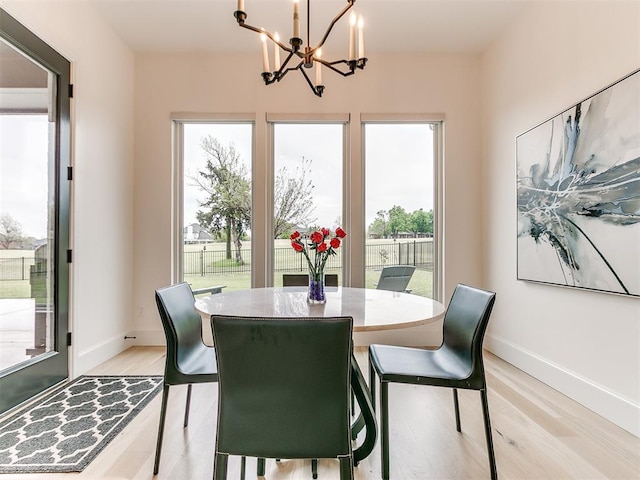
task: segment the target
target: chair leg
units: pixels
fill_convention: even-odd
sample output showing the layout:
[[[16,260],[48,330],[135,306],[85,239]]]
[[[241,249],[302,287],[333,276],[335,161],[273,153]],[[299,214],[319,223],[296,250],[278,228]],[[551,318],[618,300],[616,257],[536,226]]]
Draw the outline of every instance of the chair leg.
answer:
[[[369,388],[371,396],[372,406],[375,413],[376,402],[375,399],[375,389],[376,377],[376,373],[370,358],[369,359]]]
[[[221,453],[216,453],[214,457],[214,463],[213,480],[226,480],[227,476],[227,469],[228,455]]]
[[[187,393],[184,422],[183,426],[185,429],[188,425],[189,411],[190,410],[191,394],[192,384],[188,384]]]
[[[388,382],[380,381],[380,406],[381,428],[381,442],[382,478],[384,480],[389,480],[389,436],[388,413]]]
[[[312,477],[313,479],[317,479],[318,477],[318,459],[312,459],[311,465],[312,469]]]
[[[347,456],[339,457],[340,467],[340,480],[353,480],[353,457],[351,455]]]
[[[263,476],[265,475],[266,467],[266,462],[265,458],[258,458],[257,461],[257,476]]]
[[[491,480],[497,480],[498,476],[494,450],[492,438],[491,428],[488,404],[487,393],[486,389],[480,390],[484,419],[485,431],[488,455],[490,464]]]
[[[461,432],[461,428],[460,415],[459,409],[458,392],[456,388],[453,388],[454,408],[455,411],[456,429],[459,432]]]
[[[156,451],[153,474],[157,475],[159,468],[159,464],[161,452],[163,438],[163,434],[165,423],[166,412],[169,390],[169,384],[164,384],[163,388],[163,392],[159,425],[158,436],[157,440]]]

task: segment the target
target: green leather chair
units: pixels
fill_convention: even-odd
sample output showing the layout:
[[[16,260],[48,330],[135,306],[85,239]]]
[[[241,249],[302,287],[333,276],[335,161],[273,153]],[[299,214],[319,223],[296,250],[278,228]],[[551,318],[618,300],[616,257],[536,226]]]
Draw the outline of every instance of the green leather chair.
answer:
[[[309,286],[309,274],[283,274],[283,287],[296,286]],[[332,287],[338,287],[338,274],[325,274],[325,286]]]
[[[169,389],[173,385],[188,385],[184,422],[184,427],[188,427],[188,422],[192,383],[216,382],[218,378],[215,353],[214,348],[206,345],[203,341],[202,334],[202,321],[194,306],[195,300],[190,286],[186,283],[182,283],[156,290],[155,295],[156,301],[166,338],[167,349],[165,365],[164,380],[161,411],[154,467],[154,475],[158,473],[161,452]]]
[[[453,389],[456,426],[457,431],[461,432],[457,389],[468,389],[480,391],[491,476],[493,480],[498,478],[492,439],[482,352],[483,339],[495,300],[495,293],[459,284],[455,290],[445,314],[443,325],[443,341],[440,347],[434,350],[373,344],[369,348],[370,387],[374,407],[376,374],[380,379],[382,474],[384,480],[389,480],[389,428],[388,383],[400,383],[446,387]]]
[[[315,318],[257,318],[213,315],[211,320],[219,374],[218,420],[215,445],[214,480],[226,480],[228,456],[232,455],[256,457],[260,459],[298,459],[339,458],[341,480],[353,479],[353,458],[350,419],[350,382],[353,320],[349,317]]]

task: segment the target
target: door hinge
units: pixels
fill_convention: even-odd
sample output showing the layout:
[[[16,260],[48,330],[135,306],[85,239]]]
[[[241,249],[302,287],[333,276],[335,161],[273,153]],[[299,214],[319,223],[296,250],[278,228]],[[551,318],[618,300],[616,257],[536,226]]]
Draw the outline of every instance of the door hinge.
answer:
[[[72,166],[68,166],[67,169],[67,180],[72,181],[73,179],[73,168]]]
[[[67,263],[72,263],[72,251],[73,250],[69,249],[67,251]]]
[[[74,85],[73,84],[69,84],[68,89],[69,97],[72,98],[73,98],[74,89]]]
[[[72,332],[67,332],[67,346],[71,346],[72,344]]]

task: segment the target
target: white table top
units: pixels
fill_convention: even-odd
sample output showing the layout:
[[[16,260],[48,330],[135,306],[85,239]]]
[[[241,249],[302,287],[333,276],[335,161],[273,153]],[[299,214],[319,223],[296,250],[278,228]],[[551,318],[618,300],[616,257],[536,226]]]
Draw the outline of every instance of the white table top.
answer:
[[[325,287],[327,300],[325,304],[312,305],[307,302],[307,287],[276,287],[231,291],[196,299],[195,307],[206,320],[213,314],[266,317],[314,317],[353,316],[355,332],[386,330],[419,326],[437,321],[444,316],[445,308],[442,303],[420,296],[404,293],[372,289],[340,287]]]

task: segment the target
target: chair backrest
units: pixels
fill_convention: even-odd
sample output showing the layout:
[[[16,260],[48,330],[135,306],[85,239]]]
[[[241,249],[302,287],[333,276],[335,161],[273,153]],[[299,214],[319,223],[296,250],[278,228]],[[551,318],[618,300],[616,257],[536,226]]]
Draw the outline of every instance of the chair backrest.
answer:
[[[352,347],[352,317],[302,318],[256,318],[212,315],[211,321],[219,374],[218,381],[219,389],[216,451],[229,454],[269,458],[327,458],[350,454],[350,359]]]
[[[440,350],[444,353],[455,357],[458,368],[465,370],[468,375],[469,388],[484,388],[484,380],[482,354],[483,339],[495,300],[495,293],[464,285],[458,283],[449,304],[443,322],[443,342]]]
[[[166,337],[167,349],[167,356],[165,366],[165,384],[178,384],[183,383],[181,376],[189,371],[189,362],[193,355],[199,351],[207,348],[203,341],[202,334],[202,319],[195,309],[194,305],[195,301],[192,291],[188,283],[182,283],[156,290],[155,294],[156,302]]]
[[[308,274],[283,274],[283,287],[298,286],[307,286],[309,283],[309,278]],[[338,274],[325,274],[325,286],[334,287],[338,286]]]
[[[396,266],[384,266],[376,287],[377,289],[404,292],[407,288],[409,282],[415,270],[415,266],[411,265],[400,265]]]

